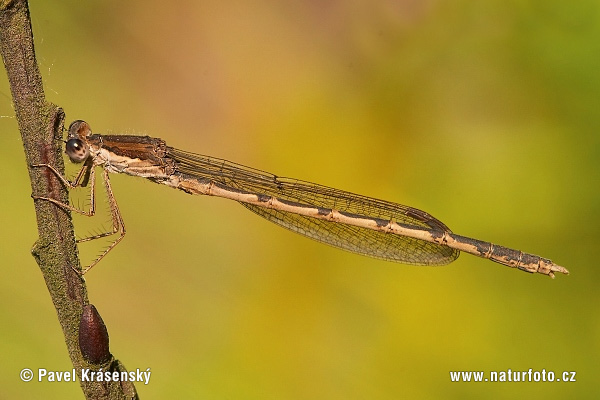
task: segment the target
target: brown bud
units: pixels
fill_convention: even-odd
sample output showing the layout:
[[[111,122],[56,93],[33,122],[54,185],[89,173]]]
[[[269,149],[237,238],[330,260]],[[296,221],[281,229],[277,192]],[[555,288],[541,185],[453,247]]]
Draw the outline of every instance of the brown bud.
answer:
[[[109,343],[109,338],[107,329],[100,315],[96,309],[92,304],[84,305],[79,328],[79,341],[80,351],[86,360],[93,364],[100,364],[106,361],[110,358]]]

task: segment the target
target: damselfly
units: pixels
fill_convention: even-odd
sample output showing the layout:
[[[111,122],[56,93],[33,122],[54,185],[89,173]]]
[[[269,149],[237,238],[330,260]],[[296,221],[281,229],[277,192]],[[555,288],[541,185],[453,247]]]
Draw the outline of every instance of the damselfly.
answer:
[[[79,240],[86,241],[119,233],[116,240],[89,266],[81,271],[83,275],[101,260],[125,235],[125,227],[112,191],[108,173],[122,173],[143,178],[178,189],[190,194],[217,196],[237,201],[249,210],[274,223],[297,233],[344,250],[385,260],[415,265],[445,265],[455,260],[462,251],[531,273],[540,273],[554,277],[555,272],[569,274],[566,269],[545,258],[455,234],[444,224],[429,214],[415,208],[364,196],[300,180],[281,177],[259,170],[217,158],[187,152],[168,146],[162,139],[145,136],[93,134],[86,121],[76,120],[70,126],[65,152],[74,163],[84,163],[74,182],[64,178],[52,165],[40,164],[34,166],[50,168],[69,189],[80,186],[87,181],[90,185],[91,197],[90,210],[83,211],[49,197],[33,197],[48,201],[69,210],[90,216],[95,214],[94,187],[95,167],[103,166],[103,180],[107,191],[113,222],[112,231]]]

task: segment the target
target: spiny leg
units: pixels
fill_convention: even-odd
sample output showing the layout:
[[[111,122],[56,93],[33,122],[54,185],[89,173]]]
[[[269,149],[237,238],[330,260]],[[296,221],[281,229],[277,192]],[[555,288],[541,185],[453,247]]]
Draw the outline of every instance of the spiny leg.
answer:
[[[95,215],[95,169],[93,166],[86,162],[79,172],[75,180],[71,182],[52,166],[48,164],[35,164],[31,167],[43,167],[47,168],[66,186],[70,189],[73,189],[82,186],[82,180],[89,170],[90,192],[90,209],[87,211],[76,208],[71,205],[49,197],[32,195],[33,200],[42,200],[50,202],[64,209],[90,217]]]
[[[82,270],[81,275],[84,275],[112,250],[123,238],[126,232],[124,223],[112,190],[107,170],[103,170],[103,181],[106,189],[108,201],[110,206],[113,227],[111,231],[88,237],[89,238],[80,239],[76,242],[82,242],[89,241],[113,235],[113,234],[120,233],[116,240],[111,243],[100,255],[100,256],[89,265]]]
[[[36,164],[31,167],[45,167],[54,173],[65,186],[72,189],[82,186],[82,180],[89,169],[90,195],[90,207],[88,211],[82,210],[60,201],[49,197],[39,196],[32,195],[32,198],[51,202],[62,208],[90,217],[95,215],[95,167],[86,162],[79,172],[75,180],[72,183],[52,166],[48,164]],[[103,181],[107,192],[107,196],[111,210],[112,230],[110,231],[75,240],[78,243],[89,241],[113,235],[120,232],[119,237],[106,249],[88,266],[77,272],[83,275],[99,262],[104,256],[121,241],[125,234],[125,227],[113,193],[107,171],[103,169]]]

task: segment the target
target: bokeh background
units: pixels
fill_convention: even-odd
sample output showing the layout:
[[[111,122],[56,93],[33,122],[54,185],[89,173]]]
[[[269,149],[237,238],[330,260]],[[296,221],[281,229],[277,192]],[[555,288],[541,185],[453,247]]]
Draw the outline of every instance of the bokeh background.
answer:
[[[545,256],[571,269],[571,276],[533,276],[467,255],[445,268],[413,267],[373,260],[330,248],[276,227],[228,200],[191,196],[135,178],[116,176],[111,181],[128,229],[126,239],[86,276],[90,297],[108,325],[112,351],[130,370],[152,368],[150,385],[136,384],[142,398],[269,399],[430,399],[597,398],[600,394],[599,229],[600,213],[600,4],[596,1],[364,1],[64,1],[30,1],[38,59],[48,99],[64,108],[68,121],[85,118],[96,132],[147,134],[162,137],[175,147],[228,159],[285,176],[296,177],[421,208],[447,223],[455,232]],[[81,398],[77,383],[22,383],[19,378],[21,368],[72,369],[55,312],[30,250],[37,234],[27,172],[6,78],[0,81],[0,196],[2,272],[0,283],[0,398]],[[528,371],[576,371],[576,383],[451,383],[449,371]],[[106,202],[92,222],[76,218],[77,233],[82,236],[110,225]],[[82,262],[88,264],[108,243],[80,245]],[[85,194],[73,193],[75,204],[85,204]]]

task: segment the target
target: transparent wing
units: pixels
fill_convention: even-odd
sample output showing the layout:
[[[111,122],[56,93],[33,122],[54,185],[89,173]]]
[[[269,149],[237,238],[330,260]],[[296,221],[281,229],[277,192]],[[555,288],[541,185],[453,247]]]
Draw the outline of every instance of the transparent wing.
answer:
[[[346,213],[382,221],[393,221],[416,228],[442,232],[450,230],[440,221],[420,210],[402,205],[351,193],[321,185],[294,179],[279,177],[270,173],[220,159],[191,153],[168,147],[167,156],[174,160],[178,172],[201,179],[212,180],[222,185],[244,192],[271,196],[281,199],[315,207],[337,210]],[[329,245],[360,254],[386,260],[416,265],[443,265],[454,261],[459,255],[458,251],[445,246],[408,237],[286,212],[245,203],[240,204],[264,218],[287,229]]]

